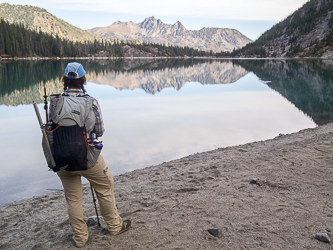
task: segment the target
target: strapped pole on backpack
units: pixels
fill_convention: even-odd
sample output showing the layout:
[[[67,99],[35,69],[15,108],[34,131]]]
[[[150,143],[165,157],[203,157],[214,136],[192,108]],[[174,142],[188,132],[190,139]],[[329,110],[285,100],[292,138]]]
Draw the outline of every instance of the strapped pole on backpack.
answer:
[[[98,227],[102,226],[100,224],[98,213],[97,211],[96,200],[94,194],[93,188],[91,184],[90,185],[90,186],[92,194],[94,204],[95,208],[96,215],[97,217]]]
[[[51,164],[52,169],[56,167],[56,163],[54,159],[53,155],[49,142],[46,132],[45,128],[40,115],[39,110],[36,103],[34,101],[33,104],[37,117],[39,123],[43,136],[43,137],[46,142],[46,148],[49,153]]]
[[[44,99],[44,107],[46,114],[46,122],[48,125],[49,120],[48,122],[48,106],[47,97],[48,97],[46,93],[46,87],[44,83],[44,97],[43,95]]]

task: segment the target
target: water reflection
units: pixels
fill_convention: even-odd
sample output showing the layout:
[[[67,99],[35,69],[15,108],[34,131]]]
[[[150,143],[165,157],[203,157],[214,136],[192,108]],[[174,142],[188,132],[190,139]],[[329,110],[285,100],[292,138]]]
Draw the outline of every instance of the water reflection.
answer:
[[[105,146],[108,150],[104,157],[113,167],[114,174],[120,174],[124,169],[131,170],[144,167],[179,158],[198,152],[272,138],[281,133],[285,134],[316,126],[312,121],[277,93],[264,84],[253,74],[250,73],[233,84],[205,85],[195,82],[187,83],[180,91],[176,92],[171,88],[165,89],[154,96],[146,94],[140,89],[120,93],[112,88],[108,88],[104,85],[89,85],[88,91],[99,100],[109,129],[104,136]]]
[[[236,81],[247,73],[241,66],[233,66],[231,62],[218,62],[210,60],[192,59],[174,59],[164,60],[163,59],[146,59],[94,61],[88,60],[81,61],[85,68],[87,81],[110,85],[119,90],[140,88],[151,94],[162,91],[165,88],[172,87],[178,90],[187,82],[192,81],[196,81],[205,84],[210,84],[231,83]],[[45,85],[49,94],[62,92],[61,76],[68,61],[65,60],[55,61],[17,61],[10,63],[1,64],[0,104],[15,106],[22,104],[30,104],[34,101],[38,103],[42,103],[44,94],[43,89]]]
[[[296,106],[300,110],[312,118],[318,126],[320,125],[333,122],[333,60],[276,60],[272,61],[268,60],[253,60],[249,61],[245,60],[235,60],[234,64],[241,66],[248,71],[254,72],[261,80],[266,81],[268,86],[278,92]]]
[[[88,93],[100,102],[107,131],[103,137],[104,145],[103,156],[114,175],[141,168],[211,149],[256,141],[275,137],[280,133],[289,133],[316,126],[310,117],[314,117],[316,123],[330,121],[333,106],[330,96],[332,91],[331,64],[321,61],[301,61],[215,60],[177,59],[167,60],[147,59],[137,60],[101,61],[82,61],[87,73],[88,83],[86,87]],[[41,111],[43,106],[43,87],[45,83],[49,93],[58,93],[62,91],[61,78],[64,68],[68,61],[30,61],[1,64],[0,107],[1,118],[0,145],[2,159],[0,181],[0,204],[45,193],[49,189],[61,188],[60,181],[54,173],[47,171],[40,144],[41,135],[31,102],[35,99]]]
[[[202,84],[222,84],[235,82],[242,77],[247,74],[247,71],[243,68],[237,65],[233,65],[232,62],[208,61],[208,63],[199,63],[190,67],[187,67],[180,65],[174,68],[168,68],[168,67],[158,70],[142,70],[134,72],[124,71],[126,72],[112,72],[102,75],[98,75],[94,78],[90,79],[91,82],[110,85],[119,90],[130,89],[142,89],[147,93],[154,94],[163,90],[163,89],[171,87],[177,90],[181,89],[187,82],[199,82]]]
[[[109,85],[119,90],[143,89],[146,93],[155,94],[166,88],[172,88],[179,90],[188,82],[198,82],[202,84],[222,84],[235,82],[249,72],[253,72],[271,88],[278,92],[292,103],[300,110],[309,116],[319,125],[333,121],[333,65],[331,60],[228,60],[178,59],[150,59],[115,60],[97,61],[87,60],[81,61],[87,72],[87,80],[95,83]],[[43,103],[43,86],[47,86],[48,94],[62,92],[61,76],[64,68],[68,61],[64,60],[54,61],[49,61],[18,61],[10,63],[1,63],[0,104],[14,106],[22,104],[30,104],[34,101],[38,103]]]

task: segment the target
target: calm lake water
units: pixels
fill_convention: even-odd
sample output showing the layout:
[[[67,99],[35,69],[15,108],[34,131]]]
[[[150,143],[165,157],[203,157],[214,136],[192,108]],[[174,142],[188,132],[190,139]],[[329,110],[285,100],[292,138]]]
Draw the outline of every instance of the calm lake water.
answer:
[[[281,133],[285,134],[327,123],[333,121],[333,65],[331,60],[218,60],[180,59],[165,60],[159,59],[136,59],[134,60],[102,61],[81,61],[87,73],[88,82],[86,86],[88,93],[99,101],[105,122],[106,132],[102,138],[104,145],[102,153],[113,175],[118,175],[132,170],[151,166],[199,152],[273,138]],[[48,94],[62,92],[61,79],[67,60],[59,61],[37,61],[1,63],[0,108],[1,120],[0,139],[1,159],[0,172],[0,204],[2,204],[45,194],[56,189],[62,189],[61,183],[56,174],[48,170],[41,148],[41,134],[32,104],[33,100],[38,103],[43,120],[45,116],[43,108],[43,86],[46,85]]]

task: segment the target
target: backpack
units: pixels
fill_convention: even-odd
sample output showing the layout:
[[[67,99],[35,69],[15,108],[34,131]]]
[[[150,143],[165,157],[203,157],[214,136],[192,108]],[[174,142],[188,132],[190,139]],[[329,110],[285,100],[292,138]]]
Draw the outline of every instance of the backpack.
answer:
[[[56,168],[52,168],[54,172],[64,169],[68,171],[86,170],[92,168],[96,163],[101,150],[97,148],[92,144],[90,139],[95,123],[95,116],[92,107],[94,99],[88,95],[85,95],[74,97],[62,94],[50,95],[50,114],[52,121],[52,125],[47,127],[48,133],[48,137],[55,162],[56,162]],[[48,163],[48,158],[44,149],[45,156]],[[45,147],[45,141],[44,144],[43,147]]]

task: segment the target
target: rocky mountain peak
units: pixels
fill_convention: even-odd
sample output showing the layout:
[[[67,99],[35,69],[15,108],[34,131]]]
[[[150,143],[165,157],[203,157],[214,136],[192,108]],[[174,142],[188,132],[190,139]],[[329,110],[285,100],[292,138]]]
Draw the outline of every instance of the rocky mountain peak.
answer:
[[[173,26],[172,24],[173,27],[178,29],[181,30],[186,30],[185,26],[179,21],[177,21]]]
[[[144,29],[148,31],[154,30],[157,29],[162,26],[163,28],[164,24],[159,18],[158,20],[153,16],[148,18],[147,18],[142,22],[138,24],[140,28]]]
[[[144,22],[155,22],[153,23],[157,22],[157,20],[154,16],[150,16],[152,17],[145,18]]]
[[[202,50],[211,50],[215,52],[226,51],[231,51],[235,48],[240,48],[252,41],[239,32],[232,31],[229,29],[209,28],[205,28],[198,31],[193,31],[187,30],[183,24],[179,21],[178,21],[172,25],[163,23],[160,19],[157,19],[153,16],[146,18],[143,22],[136,24],[131,22],[131,29],[120,29],[119,24],[115,23],[107,27],[101,28],[95,28],[88,31],[95,35],[102,36],[107,38],[125,40],[138,40],[153,43],[166,43],[182,47],[186,46]],[[125,27],[127,23],[121,23],[121,27]]]

